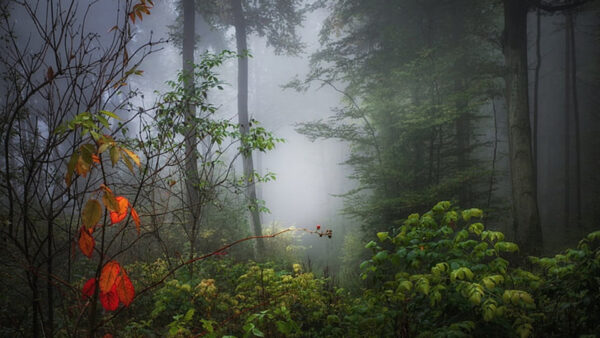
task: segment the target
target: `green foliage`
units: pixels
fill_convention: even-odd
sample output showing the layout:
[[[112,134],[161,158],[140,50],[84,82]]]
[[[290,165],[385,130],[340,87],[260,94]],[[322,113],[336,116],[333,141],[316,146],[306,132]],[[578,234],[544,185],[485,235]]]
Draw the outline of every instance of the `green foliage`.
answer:
[[[362,329],[376,330],[380,336],[391,336],[399,332],[423,336],[489,336],[491,332],[496,336],[531,335],[533,318],[537,313],[535,302],[529,287],[521,287],[509,282],[515,279],[515,269],[511,269],[507,260],[501,255],[518,250],[516,244],[504,241],[501,233],[486,231],[480,220],[483,216],[481,209],[469,209],[461,211],[454,209],[449,202],[440,202],[423,215],[413,214],[390,236],[386,233],[378,233],[381,245],[372,242],[367,245],[373,252],[373,257],[362,264],[363,276],[370,276],[374,285],[360,302],[364,306],[370,306],[369,312],[375,315],[361,319],[368,326]]]
[[[448,202],[440,202],[425,214],[412,214],[394,231],[376,233],[376,239],[365,245],[372,257],[361,263],[362,289],[353,294],[343,289],[328,287],[328,281],[304,270],[300,264],[280,263],[236,263],[228,258],[203,261],[193,279],[185,269],[178,272],[151,296],[151,301],[140,299],[136,310],[140,319],[125,325],[132,336],[157,335],[190,335],[203,333],[208,337],[301,337],[312,336],[377,337],[398,336],[443,337],[489,336],[494,337],[569,336],[594,335],[598,330],[600,271],[600,232],[591,233],[579,243],[578,247],[549,258],[532,257],[533,270],[511,263],[519,252],[516,244],[505,241],[503,233],[487,230],[482,221],[484,216],[480,209],[457,210]],[[166,270],[166,262],[159,260],[151,265],[139,265],[129,268],[142,278],[142,283],[152,283]]]
[[[539,285],[538,290],[541,306],[544,311],[544,315],[540,320],[539,327],[549,335],[560,336],[593,336],[600,331],[600,323],[598,319],[600,315],[600,230],[591,233],[581,240],[576,248],[571,248],[553,257],[542,258],[530,257],[530,261],[534,264],[533,277],[529,279]]]

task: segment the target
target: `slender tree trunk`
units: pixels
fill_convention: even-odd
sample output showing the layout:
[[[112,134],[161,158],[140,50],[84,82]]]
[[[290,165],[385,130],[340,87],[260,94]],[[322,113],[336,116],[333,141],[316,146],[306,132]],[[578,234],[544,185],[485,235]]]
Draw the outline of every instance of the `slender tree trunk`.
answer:
[[[48,238],[47,245],[47,278],[46,282],[47,292],[47,299],[48,317],[46,327],[46,336],[50,337],[54,337],[54,312],[53,291],[53,287],[51,279],[53,272],[53,254],[52,250],[53,242],[53,227],[54,219],[49,219],[47,225]],[[52,216],[53,214],[52,207],[50,213]]]
[[[468,113],[467,110],[468,104],[467,99],[459,98],[456,103],[456,108],[459,115],[455,122],[456,136],[457,167],[459,171],[459,175],[465,177],[468,166],[469,156],[468,158],[469,150],[470,126]],[[461,186],[459,193],[459,205],[466,208],[470,203],[470,184],[464,182]],[[456,80],[455,87],[456,93],[460,94],[464,91],[464,87],[460,79]]]
[[[536,61],[534,77],[533,102],[533,141],[533,159],[534,169],[537,179],[538,155],[538,129],[539,113],[538,109],[539,105],[539,83],[541,64],[542,61],[541,56],[541,10],[538,8],[536,12],[536,40],[535,44],[536,56]]]
[[[249,134],[250,126],[250,122],[248,116],[248,57],[238,57],[238,116],[240,127],[240,132],[243,139]],[[244,149],[243,160],[243,167],[244,175],[247,180],[247,192],[251,216],[251,220],[255,236],[262,236],[262,227],[257,203],[252,154],[251,149]],[[247,50],[247,40],[246,23],[241,0],[232,0],[232,5],[236,35],[236,45],[238,54],[243,53]],[[264,253],[264,244],[263,240],[259,238],[256,242],[256,249],[257,259],[263,257]],[[244,143],[243,147],[246,148],[248,145]]]
[[[575,198],[576,210],[576,223],[580,226],[582,221],[581,188],[581,169],[580,146],[581,134],[580,136],[579,109],[577,91],[577,68],[576,51],[575,28],[574,14],[570,11],[567,15],[567,25],[570,36],[570,56],[571,66],[570,73],[571,77],[570,82],[574,123],[575,151],[575,184],[576,194]]]
[[[495,171],[497,158],[498,138],[498,127],[497,114],[495,102],[492,97],[492,104],[494,124],[494,138],[492,158],[492,166],[491,170],[489,187],[487,203],[487,208],[490,208],[495,178]]]
[[[507,112],[509,132],[509,153],[512,193],[512,201],[515,237],[522,251],[529,254],[539,254],[543,248],[542,233],[538,211],[535,173],[533,169],[533,165],[528,95],[527,39],[527,2],[520,0],[504,0],[505,37],[504,46],[504,51],[506,71],[505,75]]]
[[[196,109],[194,105],[188,102],[185,119],[186,127],[189,128],[185,136],[185,153],[186,187],[188,202],[188,206],[191,218],[189,222],[189,228],[188,233],[190,244],[190,258],[194,257],[196,249],[196,237],[201,207],[199,201],[198,189],[196,185],[199,183],[198,172],[198,165],[196,127]],[[194,61],[195,39],[195,13],[194,0],[183,0],[184,27],[183,48],[183,60],[184,90],[189,98],[195,90],[194,81]],[[189,268],[193,274],[193,263]]]
[[[564,146],[565,150],[564,155],[564,166],[565,174],[564,188],[565,192],[564,199],[564,210],[565,224],[568,225],[571,220],[570,210],[571,202],[570,198],[571,192],[570,175],[571,177],[570,166],[570,132],[571,88],[571,77],[570,73],[571,69],[571,63],[570,59],[571,55],[571,44],[570,40],[571,36],[569,30],[569,15],[566,13],[565,20],[565,47],[564,74],[565,78],[564,85],[565,83],[564,118],[565,116],[564,125]]]

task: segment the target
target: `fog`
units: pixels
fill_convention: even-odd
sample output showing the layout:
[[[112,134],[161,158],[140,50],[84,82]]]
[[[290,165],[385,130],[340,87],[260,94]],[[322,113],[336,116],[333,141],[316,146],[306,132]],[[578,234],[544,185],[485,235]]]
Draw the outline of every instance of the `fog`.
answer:
[[[249,109],[251,118],[258,120],[261,125],[285,141],[268,153],[254,153],[255,170],[263,174],[270,172],[276,174],[276,181],[257,185],[260,195],[270,212],[262,215],[266,227],[273,221],[280,227],[296,226],[313,228],[316,224],[327,224],[340,217],[342,199],[333,195],[342,195],[355,186],[347,177],[351,170],[342,164],[347,158],[347,144],[333,140],[319,140],[312,142],[295,131],[295,126],[299,123],[325,119],[332,114],[331,109],[339,105],[341,94],[328,87],[316,84],[305,93],[281,88],[296,77],[304,78],[309,70],[309,56],[319,48],[318,36],[327,12],[323,9],[309,13],[299,32],[305,48],[301,56],[275,55],[273,48],[267,46],[266,39],[252,34],[247,41],[251,56],[249,64]],[[138,87],[144,94],[146,107],[152,103],[154,90],[166,90],[165,82],[173,79],[182,66],[181,50],[172,44],[166,44],[161,51],[152,55],[145,61],[143,78],[133,80],[131,86]],[[149,37],[150,30],[157,38],[169,38],[168,25],[174,25],[178,14],[175,4],[165,1],[156,3],[151,16],[138,25],[138,40],[142,41]],[[213,97],[220,113],[226,116],[236,116],[236,62],[230,61],[218,71],[225,86],[224,92],[215,92]],[[200,57],[203,52],[215,50],[203,43],[203,35],[215,33],[196,30],[200,47],[195,56]],[[230,29],[224,34],[228,50],[235,50],[234,29]],[[197,15],[197,21],[201,21],[201,16]]]
[[[64,337],[141,337],[152,336],[262,337],[573,336],[589,336],[599,331],[600,231],[600,113],[600,3],[592,0],[215,0],[0,0],[0,315],[0,336]]]

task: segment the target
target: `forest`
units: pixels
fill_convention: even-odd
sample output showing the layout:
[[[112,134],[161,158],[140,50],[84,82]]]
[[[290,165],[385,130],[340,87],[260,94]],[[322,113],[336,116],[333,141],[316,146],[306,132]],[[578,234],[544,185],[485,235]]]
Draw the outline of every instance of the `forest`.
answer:
[[[600,38],[600,1],[585,0],[0,0],[0,337],[600,337]]]

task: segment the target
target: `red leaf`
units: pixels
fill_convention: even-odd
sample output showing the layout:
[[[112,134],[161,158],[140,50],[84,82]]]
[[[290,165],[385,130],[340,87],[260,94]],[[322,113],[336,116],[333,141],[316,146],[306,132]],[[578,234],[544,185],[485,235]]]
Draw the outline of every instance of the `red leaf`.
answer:
[[[116,289],[116,285],[112,285],[114,286],[107,292],[101,292],[99,297],[102,305],[106,311],[114,311],[118,308],[119,300]]]
[[[90,297],[92,297],[95,291],[96,287],[96,278],[90,278],[84,285],[82,289],[82,298],[84,299]]]
[[[79,245],[80,248],[83,254],[89,258],[91,258],[95,244],[94,238],[92,237],[91,233],[93,230],[93,228],[89,229],[91,230],[86,230],[84,226],[82,226],[80,230]]]
[[[137,212],[133,207],[131,210],[131,215],[135,223],[138,234],[139,236],[141,229],[141,224],[139,216]]]
[[[117,280],[115,284],[117,292],[119,299],[125,306],[129,306],[133,300],[135,293],[134,287],[124,270],[122,274]]]
[[[115,198],[118,204],[119,208],[117,211],[111,211],[110,216],[112,225],[120,222],[126,218],[127,214],[127,210],[129,205],[129,202],[125,197],[119,196]]]
[[[100,277],[99,285],[101,291],[106,293],[112,289],[115,284],[118,275],[120,271],[120,264],[114,261],[108,261],[103,268]]]

